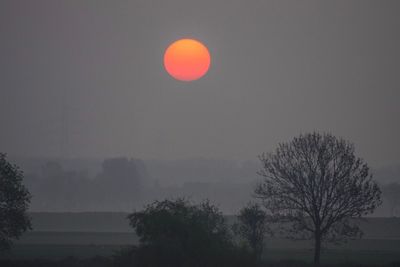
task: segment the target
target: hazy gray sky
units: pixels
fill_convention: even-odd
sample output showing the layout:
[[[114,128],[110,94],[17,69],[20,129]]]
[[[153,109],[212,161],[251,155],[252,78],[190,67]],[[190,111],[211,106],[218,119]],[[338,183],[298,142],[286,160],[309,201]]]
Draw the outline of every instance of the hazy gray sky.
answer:
[[[277,142],[289,140],[300,133],[316,130],[327,131],[356,143],[359,154],[373,165],[379,165],[400,162],[400,1],[218,1],[214,0],[182,1],[13,1],[0,1],[0,123],[0,150],[15,155],[38,156],[98,157],[122,155],[144,158],[169,158],[204,157],[235,159],[255,159],[260,152],[273,150]],[[174,81],[164,70],[162,61],[165,48],[173,41],[184,37],[197,38],[207,45],[212,55],[211,69],[203,79],[190,83]]]

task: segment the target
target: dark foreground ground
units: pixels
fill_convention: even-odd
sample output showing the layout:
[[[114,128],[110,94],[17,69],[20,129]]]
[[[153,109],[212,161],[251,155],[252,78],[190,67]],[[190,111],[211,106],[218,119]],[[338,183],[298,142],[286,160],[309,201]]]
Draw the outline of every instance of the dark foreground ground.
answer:
[[[0,266],[5,267],[120,267],[122,266],[115,263],[112,258],[96,256],[98,257],[86,259],[78,259],[71,257],[59,260],[38,259],[34,260],[0,260]],[[265,261],[252,265],[245,264],[241,265],[231,265],[217,266],[220,267],[283,267],[315,267],[312,263],[302,261],[290,260],[282,260],[280,261]],[[385,263],[379,264],[367,263],[345,262],[340,263],[322,263],[319,267],[400,267],[400,262]],[[123,267],[127,266],[136,267],[130,265],[123,265]]]
[[[114,266],[111,257],[123,248],[137,243],[137,238],[127,223],[125,213],[33,213],[32,217],[35,231],[27,233],[16,243],[12,250],[0,255],[0,266],[89,266]],[[361,222],[361,226],[365,233],[364,238],[360,240],[351,241],[346,244],[338,246],[329,246],[325,248],[321,257],[323,263],[327,266],[400,266],[400,219],[394,218],[374,218]],[[308,266],[312,257],[312,243],[304,241],[292,241],[283,239],[267,238],[263,259],[266,263],[260,266]],[[229,216],[227,220],[233,220]]]

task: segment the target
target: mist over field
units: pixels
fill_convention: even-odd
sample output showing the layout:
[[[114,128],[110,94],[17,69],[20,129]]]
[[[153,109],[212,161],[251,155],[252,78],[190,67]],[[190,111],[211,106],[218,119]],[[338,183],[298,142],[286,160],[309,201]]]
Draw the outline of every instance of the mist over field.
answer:
[[[400,0],[340,0],[330,1],[308,0],[151,0],[112,1],[104,0],[66,1],[37,0],[33,1],[1,0],[0,6],[0,266],[9,267],[283,267],[400,267],[400,71]]]
[[[218,205],[224,213],[230,215],[234,214],[245,204],[253,199],[253,192],[256,185],[262,178],[257,174],[261,167],[261,163],[257,160],[240,161],[236,160],[199,159],[173,160],[151,160],[131,159],[121,157],[105,159],[62,159],[40,158],[16,158],[13,160],[25,170],[25,181],[33,196],[30,211],[39,211],[73,212],[90,211],[122,211],[126,212],[141,208],[145,205],[157,199],[186,197],[194,201],[209,199]],[[383,187],[395,183],[400,183],[400,166],[392,165],[372,170],[373,176]],[[384,199],[384,204],[372,216],[394,216],[400,213],[396,206],[395,214],[391,214],[389,203]]]

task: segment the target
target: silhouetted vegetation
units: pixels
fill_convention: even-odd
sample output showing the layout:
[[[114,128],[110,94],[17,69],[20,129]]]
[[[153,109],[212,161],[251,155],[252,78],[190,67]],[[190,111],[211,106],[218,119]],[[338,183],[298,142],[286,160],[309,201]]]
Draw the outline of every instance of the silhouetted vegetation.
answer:
[[[26,159],[17,158],[13,159],[24,169],[24,183],[33,196],[29,210],[36,211],[66,212],[99,211],[129,211],[133,208],[139,208],[152,201],[175,197],[189,197],[194,201],[198,202],[204,199],[210,199],[213,203],[217,203],[224,214],[236,214],[241,207],[251,200],[251,193],[259,180],[256,173],[260,164],[256,161],[236,161],[204,159],[176,160],[150,160],[130,159],[121,157],[102,160],[88,159],[60,159],[56,161],[52,159]],[[395,182],[400,173],[398,169],[385,168],[373,170],[374,176],[383,186],[388,182]],[[383,191],[384,204],[375,211],[374,216],[391,216],[391,204]],[[111,163],[114,167],[105,167]]]
[[[321,245],[324,241],[337,242],[361,236],[361,231],[357,224],[359,218],[372,213],[381,202],[381,192],[378,186],[372,179],[367,164],[355,156],[353,145],[329,134],[312,133],[300,136],[289,143],[280,144],[275,153],[264,154],[260,157],[263,167],[260,173],[264,179],[255,190],[256,196],[262,200],[263,204],[249,203],[240,210],[238,215],[229,224],[219,208],[207,200],[196,204],[184,198],[155,200],[142,209],[129,214],[127,218],[136,235],[131,233],[132,245],[116,251],[111,258],[114,247],[108,249],[107,256],[88,259],[67,258],[63,260],[1,261],[2,266],[132,266],[150,267],[165,266],[183,267],[200,266],[309,266],[309,262],[293,261],[272,262],[266,260],[265,241],[266,236],[281,233],[288,237],[296,239],[307,238],[314,239],[314,263],[320,264]],[[146,169],[141,161],[122,158],[116,158],[102,161],[100,172],[91,178],[84,172],[67,171],[57,162],[49,162],[43,166],[38,183],[31,183],[31,186],[41,187],[47,194],[39,197],[55,202],[42,201],[45,209],[47,205],[79,207],[81,200],[106,207],[125,209],[129,206],[133,207],[150,197],[143,194],[152,192],[160,198],[160,185],[155,182],[152,188],[149,183]],[[26,211],[31,196],[22,184],[22,174],[17,167],[8,163],[2,154],[2,201],[11,199],[10,196],[17,196],[19,203],[15,204],[25,217],[25,226],[18,228],[10,238],[16,238],[30,227]],[[385,187],[386,198],[394,215],[398,204],[396,185]],[[192,182],[184,185],[180,188],[193,193],[206,191],[209,184]],[[228,188],[218,192],[228,198],[236,193]],[[12,212],[5,214],[3,218],[12,219],[16,218]],[[17,183],[9,187],[6,181],[13,181]],[[136,238],[140,239],[138,245],[133,245]],[[13,206],[5,203],[1,208]],[[179,196],[174,190],[168,193]],[[250,196],[251,191],[242,189]],[[9,238],[4,248],[10,244]],[[365,266],[349,264],[347,266]],[[17,219],[15,227],[19,224]]]
[[[222,211],[227,214],[234,214],[242,206],[251,199],[250,193],[255,183],[257,164],[253,162],[241,162],[217,160],[193,159],[189,160],[165,161],[132,159],[121,157],[119,158],[109,158],[102,161],[97,160],[53,160],[49,159],[39,160],[19,160],[26,171],[25,184],[34,197],[30,207],[32,211],[70,212],[93,211],[130,211],[152,201],[175,197],[188,197],[197,202],[207,199],[219,204]],[[235,194],[235,198],[229,197]]]
[[[255,256],[257,260],[261,259],[264,247],[264,240],[267,233],[271,233],[271,230],[268,226],[268,217],[265,211],[261,207],[258,203],[249,203],[240,210],[238,217],[238,222],[233,225],[233,231],[241,238],[242,238],[251,249]]]
[[[85,171],[67,170],[59,163],[54,161],[47,162],[41,167],[40,172],[30,175],[27,180],[27,184],[34,196],[32,208],[41,211],[57,211],[96,210],[100,207],[105,210],[129,210],[133,206],[140,201],[144,179],[146,175],[144,166],[140,160],[129,159],[123,158],[112,158],[104,160],[101,164],[99,172],[92,177]]]
[[[320,260],[321,242],[336,242],[350,238],[356,238],[361,236],[361,231],[351,218],[359,218],[373,212],[377,206],[381,204],[381,192],[378,186],[372,179],[367,164],[355,156],[354,146],[342,139],[337,138],[329,134],[312,133],[299,136],[288,143],[281,143],[274,153],[262,154],[260,158],[264,168],[259,172],[265,179],[256,189],[257,196],[262,199],[266,208],[276,221],[280,221],[282,228],[289,238],[295,238],[314,239],[314,263],[318,264]]]
[[[17,166],[8,162],[5,154],[0,153],[0,250],[9,249],[12,243],[12,240],[20,237],[22,233],[23,233],[31,228],[30,218],[26,214],[31,197],[28,191],[22,183],[23,179],[23,173]]]
[[[131,251],[132,258],[133,262],[139,266],[235,266],[239,262],[250,258],[247,251],[236,248],[233,243],[229,229],[224,217],[217,207],[206,201],[199,204],[193,204],[184,199],[156,201],[149,205],[143,210],[132,213],[128,217],[131,225],[134,229],[139,238],[140,244]]]

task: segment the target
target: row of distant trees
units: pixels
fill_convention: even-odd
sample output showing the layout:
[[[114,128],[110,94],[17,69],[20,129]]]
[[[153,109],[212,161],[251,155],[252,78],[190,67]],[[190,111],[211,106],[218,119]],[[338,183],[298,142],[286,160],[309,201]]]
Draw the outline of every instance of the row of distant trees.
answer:
[[[32,209],[42,211],[67,211],[98,210],[98,206],[105,210],[118,210],[120,211],[132,209],[141,197],[142,191],[142,184],[145,178],[145,169],[142,162],[138,160],[123,158],[112,158],[103,161],[100,172],[95,176],[90,178],[87,172],[67,171],[58,162],[49,162],[42,166],[41,171],[36,174],[30,174],[26,177],[25,182],[33,197]]]
[[[155,199],[163,199],[175,196],[191,196],[193,200],[200,201],[207,198],[219,204],[224,213],[233,214],[238,208],[249,200],[249,192],[254,185],[254,181],[248,176],[256,177],[256,167],[238,166],[222,162],[223,167],[213,173],[212,168],[218,168],[215,164],[222,161],[193,160],[174,162],[147,162],[137,159],[129,159],[122,157],[105,159],[100,165],[99,169],[91,172],[70,170],[74,168],[78,169],[83,167],[70,167],[66,162],[61,163],[53,161],[43,163],[27,164],[30,168],[24,179],[26,185],[33,196],[31,206],[31,211],[55,211],[59,212],[68,211],[129,211]],[[192,173],[199,170],[200,174],[189,177],[187,182],[178,183],[172,176],[176,175],[182,177],[187,173]],[[226,181],[213,179],[219,175],[228,178],[233,171],[239,171],[235,181]],[[176,170],[186,163],[189,165],[185,171]],[[237,183],[238,177],[248,177],[242,179],[248,182]],[[234,200],[229,196],[235,195]],[[161,176],[166,175],[164,180]],[[149,175],[147,169],[152,173]]]
[[[218,204],[224,213],[233,214],[251,198],[249,193],[258,181],[249,179],[245,182],[221,181],[217,182],[193,181],[182,184],[168,185],[157,183],[155,178],[148,174],[146,168],[147,166],[142,160],[121,158],[105,159],[100,166],[100,170],[94,175],[84,171],[73,171],[66,169],[58,162],[47,162],[36,172],[31,171],[24,176],[24,183],[33,196],[30,210],[37,211],[124,211],[139,207],[148,202],[157,199],[162,199],[179,196],[190,196],[192,200],[197,201],[204,199],[209,199]],[[394,217],[400,215],[400,184],[396,183],[380,184],[383,194],[383,205],[375,214],[379,216],[390,216]],[[255,174],[257,167],[252,165],[252,168],[239,175]],[[204,168],[209,168],[211,164],[202,164]],[[232,172],[220,172],[223,176]],[[242,169],[231,166],[235,171]],[[171,172],[165,174],[171,176]],[[245,181],[244,177],[241,181]]]
[[[338,242],[361,237],[362,233],[354,219],[370,215],[381,203],[381,190],[370,174],[368,166],[362,159],[356,156],[354,146],[345,140],[329,134],[309,133],[295,138],[287,143],[281,143],[274,152],[262,154],[259,158],[262,165],[259,175],[263,178],[254,191],[254,195],[260,204],[250,204],[241,210],[238,216],[240,222],[232,228],[237,235],[241,236],[251,250],[255,260],[259,260],[262,253],[265,234],[272,231],[268,224],[273,223],[279,227],[273,233],[283,233],[285,237],[296,239],[314,239],[314,262],[319,265],[322,243],[327,242]],[[132,213],[128,218],[140,239],[140,246],[131,251],[132,259],[139,262],[158,261],[144,266],[190,266],[188,262],[197,265],[211,266],[221,260],[220,255],[241,255],[235,252],[237,248],[231,238],[224,218],[218,208],[208,202],[195,205],[183,200],[174,200],[157,201],[147,206],[143,210]],[[2,228],[0,241],[8,242],[30,227],[29,221],[26,216],[26,211],[30,198],[29,194],[22,184],[22,174],[16,166],[10,165],[2,154],[0,164],[0,215]],[[107,170],[117,171],[127,165],[103,164],[103,173],[107,176]],[[214,259],[214,263],[204,262],[204,259]],[[118,198],[118,196],[110,196],[110,201]],[[126,187],[131,186],[128,176]]]

